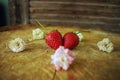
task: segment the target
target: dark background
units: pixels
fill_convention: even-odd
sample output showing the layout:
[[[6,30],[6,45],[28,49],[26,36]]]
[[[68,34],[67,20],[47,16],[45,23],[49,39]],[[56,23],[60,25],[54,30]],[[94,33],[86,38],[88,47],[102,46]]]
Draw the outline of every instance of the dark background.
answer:
[[[0,0],[0,27],[3,26],[5,26],[9,24],[9,20],[8,11],[8,0]]]

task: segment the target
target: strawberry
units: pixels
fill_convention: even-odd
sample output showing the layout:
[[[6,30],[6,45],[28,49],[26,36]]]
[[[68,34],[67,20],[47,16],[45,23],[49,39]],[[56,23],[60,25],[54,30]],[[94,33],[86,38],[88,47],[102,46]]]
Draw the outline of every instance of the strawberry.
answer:
[[[64,47],[67,48],[72,49],[78,45],[79,43],[79,38],[78,37],[75,33],[69,32],[65,34],[63,38],[64,43]]]
[[[63,40],[62,42],[62,37],[61,33],[56,30],[53,31],[49,33],[48,34],[45,38],[45,40],[48,45],[49,46],[54,49],[56,50],[61,44],[62,46]]]

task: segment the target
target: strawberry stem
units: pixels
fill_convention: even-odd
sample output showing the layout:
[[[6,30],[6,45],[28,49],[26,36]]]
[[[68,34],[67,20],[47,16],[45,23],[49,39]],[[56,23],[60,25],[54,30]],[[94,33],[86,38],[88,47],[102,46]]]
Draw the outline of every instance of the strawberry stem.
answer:
[[[35,21],[38,25],[44,29],[46,28],[38,21],[40,20],[35,19]]]
[[[82,30],[79,32],[90,32],[90,30]]]
[[[84,32],[90,32],[90,30],[82,30],[80,31],[72,32],[78,34]]]
[[[45,28],[46,27],[42,25],[38,19],[34,19],[35,22],[41,27],[42,27],[42,28],[45,34],[46,32],[46,35],[49,31],[49,29]]]

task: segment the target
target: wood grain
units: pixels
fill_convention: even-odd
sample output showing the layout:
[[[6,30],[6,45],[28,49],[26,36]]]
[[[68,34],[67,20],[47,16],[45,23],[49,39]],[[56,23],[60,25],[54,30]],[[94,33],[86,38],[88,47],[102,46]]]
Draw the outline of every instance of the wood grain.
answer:
[[[10,24],[8,25],[22,24],[30,23],[29,22],[29,2],[28,1],[30,0],[8,0],[9,4],[8,3],[9,7],[9,16]]]
[[[80,42],[78,46],[72,50],[76,56],[74,63],[73,63],[67,71],[60,71],[56,72],[55,79],[53,80],[119,80],[120,78],[120,38],[120,34],[113,33],[100,30],[92,29],[88,28],[71,26],[72,27],[66,26],[46,26],[46,30],[43,30],[47,33],[52,30],[59,30],[62,34],[63,36],[66,32],[73,31],[84,30],[88,30],[91,32],[83,32],[83,34],[85,38],[82,42]],[[55,69],[53,65],[51,65],[51,60],[50,56],[54,53],[54,50],[47,46],[47,45],[44,40],[35,40],[31,42],[28,42],[28,38],[29,40],[32,36],[32,30],[37,28],[40,26],[32,25],[17,25],[15,26],[11,26],[10,28],[6,28],[9,30],[3,29],[6,31],[0,32],[0,79],[1,80],[52,80],[53,74],[54,76]],[[8,48],[8,44],[10,40],[16,38],[16,37],[20,37],[24,39],[26,41],[27,45],[25,50],[19,53],[14,53]],[[107,37],[113,42],[114,46],[114,51],[111,53],[110,54],[105,52],[99,51],[97,46],[96,43],[104,38]],[[3,37],[4,35],[4,39]]]
[[[120,29],[120,4],[120,0],[51,0],[20,0],[9,0],[10,16],[10,21],[11,25],[18,24],[25,24],[29,23],[33,24],[33,19],[39,19],[43,24],[48,25],[56,25],[73,26],[86,26],[90,27],[99,28],[111,31],[119,31]]]
[[[60,0],[62,1],[56,0],[30,0],[30,18],[30,23],[34,23],[32,21],[32,19],[39,19],[42,23],[50,25],[62,25],[73,26],[71,25],[78,26],[85,26],[101,28],[110,29],[116,29],[116,30],[120,29],[120,23],[119,25],[120,19],[120,9],[119,0],[111,1],[113,0],[102,1],[104,0],[74,0]]]
[[[69,2],[67,1],[72,2],[79,2],[92,3],[106,3],[115,4],[119,4],[120,2],[119,0],[113,0],[115,1],[111,0],[61,0],[63,2]],[[47,1],[45,2],[50,1],[52,0],[50,0],[30,0],[33,1]],[[60,0],[53,0],[51,1],[55,1],[59,2]]]

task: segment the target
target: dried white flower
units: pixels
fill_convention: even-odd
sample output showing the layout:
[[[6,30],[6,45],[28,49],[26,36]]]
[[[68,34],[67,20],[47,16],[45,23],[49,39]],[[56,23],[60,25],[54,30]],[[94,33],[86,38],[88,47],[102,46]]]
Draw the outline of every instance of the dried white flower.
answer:
[[[108,38],[104,38],[103,40],[98,42],[97,45],[99,49],[99,50],[108,52],[109,53],[113,51],[114,47],[113,48],[113,44]]]
[[[9,48],[14,52],[19,52],[24,50],[25,48],[25,43],[21,38],[17,38],[15,39],[10,41],[9,44]]]
[[[80,41],[82,41],[84,37],[82,33],[78,31],[75,32],[79,38]]]
[[[37,29],[32,30],[33,39],[43,39],[44,37],[44,33],[41,29],[37,28]]]

